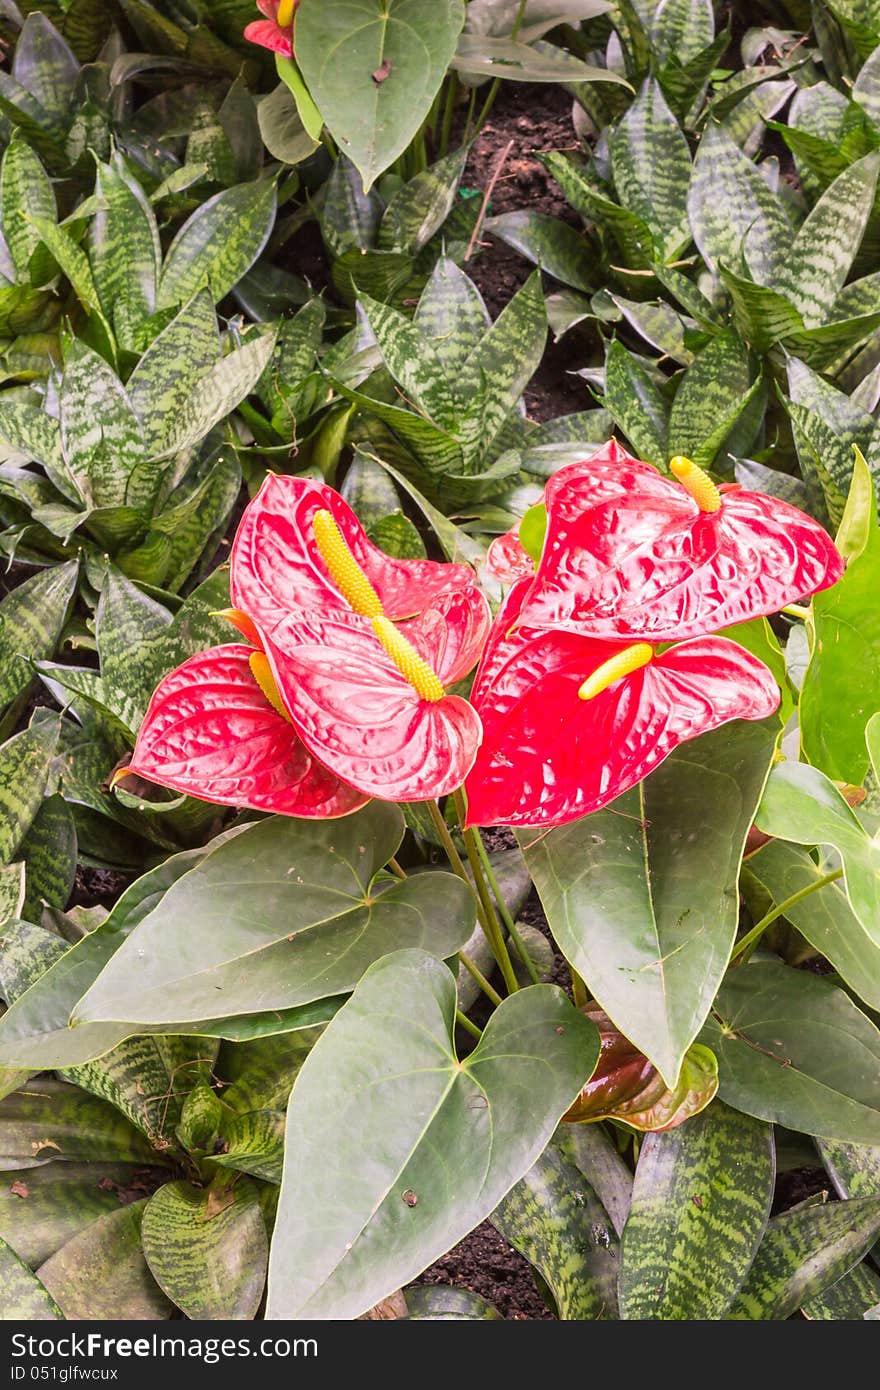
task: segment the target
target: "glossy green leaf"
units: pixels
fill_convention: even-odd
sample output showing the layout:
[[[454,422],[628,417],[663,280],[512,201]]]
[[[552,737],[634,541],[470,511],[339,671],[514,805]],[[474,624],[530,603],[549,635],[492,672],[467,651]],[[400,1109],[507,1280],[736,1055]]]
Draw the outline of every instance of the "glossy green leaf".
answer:
[[[621,1257],[620,1292],[622,1313],[628,1319],[675,1320],[717,1320],[725,1315],[747,1275],[768,1221],[775,1180],[775,1154],[771,1127],[718,1102],[672,1131],[646,1136],[640,1151],[629,1216],[624,1233]]]
[[[835,968],[842,977],[871,1008],[880,1009],[880,942],[867,931],[850,906],[841,883],[826,883],[824,887],[815,888],[827,873],[827,866],[818,866],[808,850],[774,839],[747,860],[746,870],[770,896],[772,903],[781,904],[794,895],[805,891],[806,896],[786,910],[785,917]]]
[[[63,1320],[64,1315],[42,1282],[16,1254],[4,1240],[0,1239],[0,1277],[4,1291],[4,1320],[40,1321]]]
[[[76,560],[41,571],[15,587],[0,603],[0,708],[14,699],[31,683],[32,672],[28,662],[52,657],[64,627],[76,588],[79,568]]]
[[[256,261],[264,248],[273,227],[276,211],[275,184],[267,179],[235,186],[211,197],[197,209],[178,232],[166,255],[158,290],[157,308],[186,304],[204,285],[208,286],[216,303],[232,289]]]
[[[618,1318],[617,1293],[620,1253],[616,1231],[596,1194],[581,1173],[552,1141],[521,1180],[512,1188],[492,1214],[491,1221],[508,1242],[536,1267],[552,1293],[560,1320],[605,1320]]]
[[[270,1264],[268,1317],[355,1317],[407,1282],[482,1220],[538,1158],[565,1107],[597,1059],[596,1033],[556,987],[540,984],[511,995],[493,1014],[477,1047],[460,1063],[453,1049],[455,982],[447,967],[417,949],[393,953],[373,966],[311,1052],[294,1087],[288,1114],[286,1163]],[[528,1105],[529,1124],[522,1124],[523,1106]]]
[[[772,961],[753,961],[732,971],[723,983],[702,1036],[719,1060],[719,1093],[723,1100],[748,1114],[817,1136],[869,1144],[880,1144],[880,1033],[844,991],[825,978]]]
[[[370,882],[400,844],[404,829],[402,813],[390,804],[377,802],[340,821],[312,823],[278,816],[252,825],[218,847],[175,884],[110,961],[74,1012],[77,1022],[113,1020],[154,1024],[288,1008],[352,988],[368,964],[403,943],[420,945],[444,958],[463,946],[473,927],[475,911],[469,890],[451,874],[414,875],[371,898]],[[180,938],[179,921],[189,922],[185,940]]]
[[[172,1306],[151,1275],[144,1256],[141,1241],[141,1227],[146,1198],[100,1216],[58,1249],[38,1270],[39,1277],[69,1319],[166,1320],[172,1315]]]
[[[842,1198],[870,1196],[880,1196],[880,1146],[843,1143],[827,1139],[819,1139],[818,1144],[819,1152],[837,1193]]]
[[[296,58],[307,88],[336,142],[359,169],[367,189],[404,149],[427,115],[453,55],[466,12],[461,0],[438,6],[430,0],[305,0],[297,16]]]
[[[260,134],[265,145],[272,157],[289,165],[295,165],[310,157],[317,149],[317,141],[309,132],[304,125],[294,96],[286,83],[282,82],[269,94],[260,100],[257,110]]]
[[[705,131],[695,158],[688,200],[688,209],[693,237],[703,257],[713,269],[722,263],[732,270],[738,270],[743,249],[750,272],[761,285],[774,285],[791,249],[792,233],[781,204],[753,164],[721,126],[710,125]]]
[[[803,1207],[782,1213],[771,1220],[750,1272],[729,1315],[733,1319],[764,1320],[785,1320],[807,1301],[820,1295],[850,1271],[859,1261],[880,1233],[880,1197],[865,1197],[848,1201]]]
[[[216,1178],[212,1185],[201,1190],[182,1180],[166,1184],[148,1200],[143,1213],[141,1235],[143,1249],[151,1274],[165,1294],[192,1320],[251,1319],[256,1315],[263,1293],[268,1255],[268,1238],[255,1184],[244,1178],[232,1184]]]
[[[685,328],[681,316],[662,299],[655,302],[630,300],[615,294],[608,295],[626,320],[642,338],[664,356],[687,365],[693,361],[693,354],[685,343]]]
[[[855,1265],[848,1273],[831,1285],[821,1294],[802,1303],[801,1308],[804,1316],[811,1320],[853,1320],[862,1318],[869,1310],[880,1303],[880,1277],[863,1258],[861,1263]]]
[[[738,919],[738,875],[743,846],[773,753],[778,723],[734,723],[681,747],[638,787],[620,797],[608,809],[549,831],[517,833],[557,944],[619,1029],[658,1067],[668,1085],[675,1087],[682,1059],[706,1017],[730,955]]]
[[[866,774],[869,759],[865,743],[866,724],[880,708],[880,620],[874,600],[880,567],[880,524],[877,519],[874,487],[863,457],[857,451],[852,483],[837,541],[848,563],[843,577],[832,589],[814,596],[812,611],[811,656],[803,684],[801,699],[801,734],[805,755],[834,779],[859,785]],[[874,904],[880,903],[880,885],[876,886]],[[880,872],[880,853],[878,849],[876,872]],[[795,834],[784,838],[800,839]]]
[[[406,1289],[405,1296],[409,1318],[421,1320],[501,1320],[501,1314],[487,1301],[470,1290],[443,1285],[415,1285]]]
[[[323,127],[323,119],[308,90],[296,62],[291,58],[276,54],[276,71],[293,96],[301,122],[310,137],[316,144],[320,140]]]
[[[833,846],[842,857],[847,898],[867,937],[876,946],[880,945],[880,844],[871,838],[840,792],[824,774],[806,764],[784,761],[773,769],[756,815],[756,824],[767,834],[799,844]],[[868,727],[880,743],[880,719],[876,715]],[[873,753],[880,756],[880,746],[875,744]]]
[[[468,32],[460,38],[452,64],[453,69],[470,78],[493,78],[529,83],[557,82],[566,84],[599,81],[623,84],[626,79],[610,69],[584,63],[568,50],[543,42],[534,47],[507,37],[494,37]]]
[[[638,457],[665,469],[667,458],[668,406],[655,383],[636,356],[628,352],[616,337],[609,346],[606,359],[603,403],[631,444]]]
[[[616,188],[622,202],[628,210],[644,220],[651,229],[658,261],[671,259],[690,242],[687,206],[691,164],[687,141],[666,101],[657,79],[649,78],[610,138],[611,167]]]

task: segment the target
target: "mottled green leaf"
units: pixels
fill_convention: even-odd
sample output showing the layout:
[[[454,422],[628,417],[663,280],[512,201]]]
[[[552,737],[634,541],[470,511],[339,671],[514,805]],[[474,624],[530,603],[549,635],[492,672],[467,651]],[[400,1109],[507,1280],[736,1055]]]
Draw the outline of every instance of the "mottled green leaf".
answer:
[[[93,1160],[128,1162],[150,1162],[151,1149],[142,1136],[110,1105],[74,1086],[46,1079],[34,1079],[0,1103],[0,1170],[26,1169],[57,1161],[79,1162]]]
[[[360,308],[377,342],[385,364],[399,386],[405,398],[410,400],[433,425],[446,432],[454,433],[458,422],[459,408],[455,386],[446,377],[440,360],[414,323],[394,308],[364,297],[360,303]]]
[[[668,445],[669,456],[684,455],[705,469],[711,467],[718,452],[747,403],[752,386],[749,357],[734,329],[727,329],[711,339],[683,375],[670,411]]]
[[[705,1019],[730,955],[738,919],[738,875],[743,846],[772,756],[778,722],[737,722],[682,746],[638,787],[618,798],[612,806],[561,828],[517,832],[556,942],[617,1026],[658,1067],[668,1085],[675,1086],[682,1059]],[[681,845],[687,845],[687,873],[681,873]]]
[[[880,1233],[880,1197],[865,1197],[848,1201],[803,1207],[782,1213],[771,1220],[750,1272],[729,1315],[733,1319],[762,1320],[783,1320],[790,1317],[807,1301],[820,1295],[856,1265]]]
[[[609,346],[606,358],[603,403],[632,446],[638,457],[665,470],[667,459],[668,406],[659,389],[635,355],[628,352],[619,339],[614,339]]]
[[[140,1174],[142,1180],[146,1173],[142,1165],[93,1162],[89,1163],[50,1163],[40,1168],[4,1173],[0,1182],[0,1236],[24,1262],[33,1268],[38,1267],[71,1238],[105,1213],[118,1210],[120,1204],[119,1189],[123,1190]]]
[[[619,245],[627,265],[636,268],[650,267],[655,259],[652,234],[648,225],[643,219],[614,201],[589,175],[586,170],[561,153],[553,151],[543,156],[542,161],[569,201],[585,220],[605,226]]]
[[[75,822],[71,809],[60,795],[53,795],[43,800],[20,847],[20,853],[26,864],[26,896],[22,914],[29,919],[39,919],[44,904],[61,909],[65,907],[73,889],[77,863],[77,839]]]
[[[462,147],[419,173],[395,193],[389,201],[377,230],[377,247],[381,250],[392,250],[414,255],[423,248],[446,220],[452,210],[468,153],[467,147]]]
[[[463,369],[465,380],[480,375],[483,390],[471,402],[460,426],[460,438],[470,440],[470,454],[479,456],[497,437],[504,423],[519,402],[523,391],[540,364],[546,342],[547,322],[539,271],[535,272],[507,304],[496,320],[469,354]]]
[[[447,967],[419,950],[405,950],[376,962],[310,1053],[294,1088],[288,1113],[286,1163],[270,1263],[268,1318],[299,1316],[353,1318],[408,1281],[487,1216],[539,1156],[567,1104],[598,1057],[595,1031],[556,987],[538,984],[512,995],[494,1012],[476,1048],[461,1062],[453,1050],[455,982]],[[521,1121],[526,1097],[530,1116],[527,1127]],[[359,1156],[369,1150],[374,1160],[366,1166]],[[329,1228],[325,1215],[332,1205],[334,1220]]]
[[[90,262],[98,295],[108,320],[114,322],[120,341],[126,342],[120,324],[135,329],[155,311],[157,283],[161,261],[161,248],[155,216],[141,185],[128,174],[118,155],[111,164],[98,164],[95,194],[100,204],[90,226]]]
[[[707,1110],[670,1132],[646,1135],[640,1151],[629,1217],[624,1232],[621,1260],[620,1291],[622,1313],[628,1319],[675,1320],[718,1320],[726,1314],[748,1272],[768,1221],[775,1180],[775,1154],[771,1127],[715,1101]]]
[[[209,287],[216,302],[232,289],[256,261],[264,248],[274,224],[276,209],[275,184],[267,179],[235,186],[211,197],[195,211],[176,235],[166,255],[158,290],[157,308],[186,304],[205,284]]]
[[[65,625],[77,583],[79,568],[77,560],[41,571],[17,586],[0,603],[0,708],[14,699],[31,683],[32,675],[28,662],[52,657]]]
[[[611,166],[615,185],[623,205],[651,227],[657,259],[663,261],[671,259],[690,242],[687,206],[691,164],[687,141],[667,103],[656,79],[649,78],[610,138]]]
[[[210,1187],[201,1190],[182,1180],[164,1185],[147,1203],[143,1213],[141,1235],[143,1250],[151,1273],[164,1292],[188,1317],[196,1320],[253,1319],[258,1309],[264,1288],[268,1255],[268,1239],[255,1185],[246,1179],[233,1184],[216,1179]]]
[[[139,423],[122,384],[103,358],[82,343],[75,343],[66,361],[60,394],[60,414],[62,443],[67,464],[82,491],[100,506],[140,505],[150,498],[156,483],[146,478],[130,497],[130,483],[144,473],[138,467],[144,460],[144,445]]]
[[[34,253],[41,244],[40,234],[33,224],[35,218],[54,222],[57,214],[53,186],[38,157],[22,137],[15,135],[4,154],[0,176],[0,223],[19,278],[38,285],[52,276],[52,263],[44,257],[42,265]]]
[[[564,1157],[552,1141],[521,1180],[514,1186],[491,1215],[492,1223],[512,1246],[538,1269],[551,1291],[560,1320],[604,1320],[618,1318],[617,1287],[620,1252],[616,1232],[599,1199],[580,1171]]]
[[[4,1240],[0,1239],[0,1277],[4,1291],[4,1320],[36,1321],[63,1320],[64,1314],[47,1290],[45,1286]]]
[[[59,734],[58,717],[48,717],[35,723],[0,746],[0,863],[6,863],[12,858],[33,820],[42,801]]]
[[[426,1320],[499,1320],[502,1316],[494,1307],[479,1295],[467,1289],[441,1285],[418,1285],[407,1288],[405,1297],[409,1319]]]
[[[869,1310],[880,1303],[880,1277],[863,1259],[861,1263],[855,1265],[848,1273],[831,1285],[821,1294],[802,1303],[801,1308],[804,1316],[811,1320],[853,1320],[862,1318]]]
[[[738,270],[744,240],[746,261],[753,278],[762,285],[774,284],[791,250],[792,233],[781,203],[773,194],[761,174],[721,126],[710,125],[704,133],[694,161],[688,201],[688,209],[693,237],[703,257],[713,269],[723,263],[733,270]]]
[[[567,223],[543,213],[529,209],[523,209],[488,218],[484,224],[484,229],[517,251],[554,278],[583,291],[595,289],[595,258],[591,253],[586,239]]]
[[[719,1094],[725,1102],[747,1113],[809,1134],[861,1143],[880,1145],[880,1033],[843,990],[828,979],[772,961],[761,960],[734,969],[723,982],[701,1039],[715,1051],[719,1062]]]
[[[802,340],[803,322],[800,315],[788,299],[776,291],[737,274],[723,265],[719,267],[721,279],[731,298],[734,323],[743,341],[757,352],[765,352],[783,339],[793,341],[799,336]]]
[[[132,406],[142,425],[146,450],[150,458],[176,451],[176,442],[186,427],[186,406],[199,380],[217,360],[220,354],[220,342],[216,317],[210,292],[206,289],[197,292],[153,342],[128,380],[127,389]]]

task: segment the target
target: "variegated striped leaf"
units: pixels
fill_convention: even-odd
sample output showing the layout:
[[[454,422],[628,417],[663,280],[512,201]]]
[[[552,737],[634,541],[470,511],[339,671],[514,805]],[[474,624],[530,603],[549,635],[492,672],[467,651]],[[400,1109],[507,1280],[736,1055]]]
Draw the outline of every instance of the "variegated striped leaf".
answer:
[[[157,302],[159,308],[185,304],[206,284],[217,302],[245,275],[264,249],[274,223],[276,211],[276,192],[274,183],[268,179],[234,186],[210,198],[193,213],[177,234],[168,251],[160,279]]]
[[[0,1239],[0,1278],[4,1291],[4,1318],[30,1322],[35,1321],[64,1320],[64,1314],[42,1283],[26,1264],[4,1240]]]
[[[638,96],[612,134],[610,141],[611,165],[615,186],[624,208],[643,220],[651,229],[657,260],[664,261],[672,258],[690,242],[687,204],[691,165],[687,141],[667,104],[656,78],[646,80]]]
[[[688,210],[693,237],[704,259],[713,269],[725,265],[732,271],[739,272],[744,238],[749,234],[746,258],[751,275],[760,285],[773,285],[790,251],[792,232],[781,203],[773,194],[759,171],[721,126],[709,126],[704,133],[694,161],[688,200]]]
[[[667,463],[668,406],[655,382],[637,357],[627,351],[621,342],[614,338],[609,347],[606,359],[603,403],[639,457],[664,469]]]
[[[31,661],[51,658],[64,628],[77,585],[79,565],[76,560],[41,571],[15,588],[0,603],[0,707],[5,706],[27,688],[32,678]]]

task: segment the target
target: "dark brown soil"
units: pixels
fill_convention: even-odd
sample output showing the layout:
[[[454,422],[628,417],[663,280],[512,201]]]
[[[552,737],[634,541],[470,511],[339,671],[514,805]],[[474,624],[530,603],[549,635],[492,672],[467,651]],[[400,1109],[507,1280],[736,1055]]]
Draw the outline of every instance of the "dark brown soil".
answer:
[[[417,1282],[463,1287],[488,1299],[503,1317],[516,1320],[548,1320],[552,1317],[536,1288],[531,1267],[525,1259],[511,1249],[491,1224],[486,1221],[425,1272]]]
[[[132,880],[132,876],[108,869],[78,865],[73,890],[68,907],[81,906],[86,907],[103,906],[111,909],[119,897]]]
[[[827,1173],[822,1167],[804,1166],[787,1170],[778,1174],[771,1215],[776,1215],[791,1208],[823,1191],[828,1193],[828,1200],[836,1200],[836,1195]]]

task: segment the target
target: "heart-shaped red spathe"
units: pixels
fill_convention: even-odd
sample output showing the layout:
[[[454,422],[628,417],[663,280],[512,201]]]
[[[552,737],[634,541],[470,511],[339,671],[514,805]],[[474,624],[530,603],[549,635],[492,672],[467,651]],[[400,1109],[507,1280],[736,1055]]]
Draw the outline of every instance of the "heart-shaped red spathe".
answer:
[[[548,481],[545,492],[548,519],[546,539],[534,583],[520,618],[530,626],[563,627],[586,636],[659,642],[682,640],[779,611],[782,607],[834,583],[843,573],[843,562],[830,537],[816,521],[778,499],[734,487],[724,490],[719,511],[703,512],[683,485],[628,455],[614,440],[585,462],[565,466]]]
[[[361,807],[370,798],[347,784],[318,762],[300,739],[291,723],[276,711],[255,680],[249,662],[255,650],[241,643],[214,647],[190,658],[162,680],[153,696],[139,732],[129,770],[153,782],[211,802],[297,816],[322,819],[343,816]]]
[[[650,663],[615,681],[593,699],[581,700],[577,694],[586,678],[630,644],[587,638],[566,630],[535,629],[524,625],[521,610],[530,593],[531,580],[522,580],[511,590],[497,618],[473,688],[472,699],[484,727],[483,742],[466,784],[469,824],[543,827],[562,824],[600,809],[641,780],[683,742],[737,718],[758,719],[772,715],[779,703],[779,690],[768,668],[729,639],[711,636],[685,641],[655,656]]]
[[[453,694],[434,701],[422,698],[387,654],[368,621],[342,609],[292,613],[263,640],[281,698],[306,746],[328,767],[367,795],[398,801],[424,800],[444,795],[459,787],[473,764],[482,733],[479,719],[471,703]],[[456,682],[475,664],[486,633],[478,612],[464,595],[448,595],[419,617],[398,627],[445,687]]]
[[[292,57],[293,49],[293,21],[281,25],[278,19],[280,0],[257,0],[258,7],[267,18],[249,23],[243,31],[244,38],[283,56]],[[293,11],[297,8],[298,0],[294,0]]]
[[[263,633],[268,633],[294,609],[316,610],[326,615],[333,610],[352,611],[330,574],[315,538],[313,525],[316,512],[330,511],[351,554],[377,592],[387,617],[396,622],[435,607],[440,597],[457,594],[472,606],[476,620],[488,631],[488,605],[468,565],[419,560],[397,560],[372,545],[352,509],[334,489],[307,479],[271,475],[246,509],[233,545],[231,559],[231,596],[234,607],[244,612]]]

